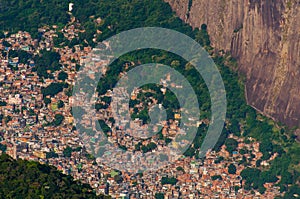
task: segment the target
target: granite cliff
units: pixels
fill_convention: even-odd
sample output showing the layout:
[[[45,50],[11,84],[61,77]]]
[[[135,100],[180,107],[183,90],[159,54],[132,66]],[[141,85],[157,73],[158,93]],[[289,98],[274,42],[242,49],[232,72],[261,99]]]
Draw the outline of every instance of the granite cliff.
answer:
[[[164,0],[168,2],[180,18],[194,27],[199,27],[203,24],[207,24],[212,44],[215,49],[227,51],[238,60],[240,73],[246,75],[246,95],[248,103],[266,115],[274,119],[282,122],[291,127],[300,125],[300,0],[216,0],[212,1],[202,0]]]

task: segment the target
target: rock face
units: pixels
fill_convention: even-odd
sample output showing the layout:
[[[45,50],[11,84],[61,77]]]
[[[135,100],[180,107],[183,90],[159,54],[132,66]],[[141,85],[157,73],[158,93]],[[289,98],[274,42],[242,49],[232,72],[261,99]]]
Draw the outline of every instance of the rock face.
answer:
[[[194,27],[199,27],[203,24],[207,24],[212,44],[217,49],[229,52],[239,61],[239,71],[246,76],[246,90],[248,103],[271,118],[278,120],[290,126],[300,126],[300,0],[216,0],[212,1],[204,0],[164,0],[168,2],[180,18]]]

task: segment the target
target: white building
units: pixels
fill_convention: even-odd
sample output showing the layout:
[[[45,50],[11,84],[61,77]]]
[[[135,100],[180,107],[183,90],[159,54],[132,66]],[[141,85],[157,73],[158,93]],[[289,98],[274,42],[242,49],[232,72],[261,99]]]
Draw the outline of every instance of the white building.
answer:
[[[69,11],[70,13],[73,9],[74,4],[73,3],[69,3]]]

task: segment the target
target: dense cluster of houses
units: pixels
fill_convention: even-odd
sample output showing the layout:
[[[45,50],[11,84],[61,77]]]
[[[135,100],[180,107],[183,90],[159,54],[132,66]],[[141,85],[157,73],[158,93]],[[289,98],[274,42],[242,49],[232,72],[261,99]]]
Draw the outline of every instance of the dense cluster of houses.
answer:
[[[83,62],[92,49],[88,47],[81,48],[77,45],[72,48],[65,46],[58,48],[53,48],[53,40],[57,35],[57,31],[61,31],[67,39],[72,40],[81,30],[77,29],[76,20],[73,19],[71,23],[62,30],[57,30],[57,27],[47,27],[39,29],[42,39],[32,39],[28,33],[24,32],[9,35],[5,38],[0,40],[0,100],[1,104],[0,109],[1,120],[0,124],[0,143],[7,146],[6,153],[13,157],[36,161],[55,166],[64,173],[72,175],[74,178],[90,184],[97,192],[110,195],[114,198],[155,198],[155,194],[162,193],[165,198],[271,198],[280,195],[278,187],[273,184],[265,184],[266,191],[263,195],[254,190],[248,191],[242,188],[244,182],[239,174],[244,168],[243,164],[239,165],[238,162],[244,155],[247,159],[251,154],[239,154],[240,149],[249,149],[254,157],[251,162],[250,167],[256,167],[255,163],[262,155],[259,151],[259,143],[253,141],[246,145],[242,138],[234,137],[239,143],[238,150],[233,154],[228,153],[225,146],[217,153],[212,151],[208,152],[206,158],[200,161],[193,158],[182,156],[177,160],[158,170],[135,174],[129,172],[117,171],[92,157],[88,153],[81,137],[75,127],[74,119],[71,112],[71,104],[73,100],[67,92],[74,84],[77,72],[76,64]],[[61,58],[62,70],[66,72],[69,77],[64,81],[70,86],[54,96],[43,96],[41,89],[55,82],[62,82],[58,78],[59,71],[53,71],[54,79],[42,79],[32,70],[35,66],[34,59],[29,59],[27,63],[20,63],[18,57],[8,57],[10,50],[23,50],[35,56],[43,49],[54,50],[60,54]],[[112,130],[108,134],[108,142],[117,143],[126,147],[127,151],[132,152],[136,150],[135,145],[140,144],[138,140],[128,135],[142,126],[140,119],[129,122],[131,127],[127,131],[120,128],[114,128],[111,123]],[[179,132],[176,119],[181,119],[178,113],[172,123],[163,125],[163,135],[168,136]],[[96,117],[112,123],[110,120],[112,107],[108,107],[107,110],[101,110],[96,113]],[[159,150],[164,150],[165,143],[158,139],[142,140],[142,145],[147,145],[154,142]],[[176,178],[176,184],[161,184],[162,177],[171,177]],[[63,115],[63,121],[58,127],[51,124],[57,114]],[[228,174],[228,164],[235,164],[237,169],[236,174]],[[121,155],[119,160],[117,157],[109,157],[122,164],[126,164],[126,160]],[[146,167],[151,166],[151,162],[138,162]],[[68,146],[72,148],[71,154],[66,156],[66,150]],[[50,98],[51,103],[45,103],[44,97]],[[222,179],[212,179],[212,176],[220,175]],[[136,151],[136,156],[143,155],[142,151]],[[64,103],[62,107],[57,106],[60,100]],[[223,157],[223,161],[215,162],[219,157]],[[267,166],[269,162],[265,161],[261,166]],[[11,45],[3,45],[4,40]],[[92,78],[93,73],[89,73]]]

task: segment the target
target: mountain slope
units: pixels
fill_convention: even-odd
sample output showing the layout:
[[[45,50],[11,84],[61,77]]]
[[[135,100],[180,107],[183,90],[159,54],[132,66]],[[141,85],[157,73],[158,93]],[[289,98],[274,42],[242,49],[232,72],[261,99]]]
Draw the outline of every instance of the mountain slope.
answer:
[[[274,175],[283,177],[279,185],[283,192],[288,190],[291,184],[297,184],[298,178],[296,165],[299,165],[299,157],[297,157],[297,153],[299,146],[295,144],[291,136],[286,136],[286,132],[258,114],[251,108],[245,104],[243,89],[242,85],[235,72],[230,70],[234,64],[230,56],[219,56],[211,52],[215,61],[219,68],[225,84],[227,93],[228,107],[227,122],[220,140],[216,148],[221,147],[229,134],[235,134],[239,136],[249,137],[253,137],[262,143],[262,151],[264,160],[269,159],[272,154],[276,153],[280,154],[271,163],[270,172]],[[113,6],[111,1],[104,1],[91,0],[87,1],[75,1],[74,11],[73,14],[84,26],[88,34],[84,35],[88,38],[95,33],[96,29],[101,30],[102,34],[98,35],[100,40],[123,30],[143,26],[159,26],[176,29],[194,38],[209,49],[210,49],[208,36],[206,30],[206,26],[202,26],[201,30],[197,30],[193,31],[189,26],[183,23],[171,13],[170,7],[159,0],[149,0],[145,1],[135,0],[128,2],[120,0],[113,1]],[[195,83],[198,88],[204,90],[201,92],[202,102],[207,102],[208,96],[204,86],[194,75],[189,78]],[[149,60],[153,57],[151,53],[134,53],[130,58]],[[194,156],[197,151],[197,146],[193,145],[186,155]],[[102,22],[97,28],[93,23],[94,19],[101,16]],[[204,136],[203,129],[199,129],[198,138],[197,142],[200,144],[201,136]],[[162,59],[166,64],[170,65],[174,57]],[[209,104],[202,104],[204,113],[209,112]],[[20,19],[28,23],[25,29],[29,27],[33,27],[36,23]],[[64,12],[65,7],[57,7],[57,10]],[[19,8],[20,12],[27,12],[26,8]],[[178,68],[185,69],[184,61]],[[96,15],[93,19],[87,15]],[[295,177],[290,178],[292,172]],[[209,113],[205,115],[209,118]],[[33,14],[28,11],[30,16]],[[252,187],[257,189],[257,186]]]
[[[11,198],[18,198],[23,199],[28,198],[32,199],[37,198],[73,198],[104,198],[104,196],[96,196],[92,191],[91,187],[86,184],[82,184],[72,180],[74,179],[70,176],[65,175],[60,172],[53,166],[42,165],[36,162],[30,162],[22,160],[14,160],[7,155],[4,154],[0,156],[0,198],[6,199]]]
[[[296,0],[288,0],[290,1],[278,0],[274,1],[262,0],[255,1],[237,0],[226,1],[220,0],[215,1],[193,0],[167,0],[180,18],[194,27],[200,27],[203,23],[207,24],[213,47],[219,50],[224,50],[232,54],[232,56],[238,59],[240,72],[246,76],[246,87],[248,103],[265,114],[290,126],[299,126],[300,110],[300,100],[299,96],[300,90],[300,75],[299,71],[300,63],[300,23],[298,19],[300,18],[300,2]]]

